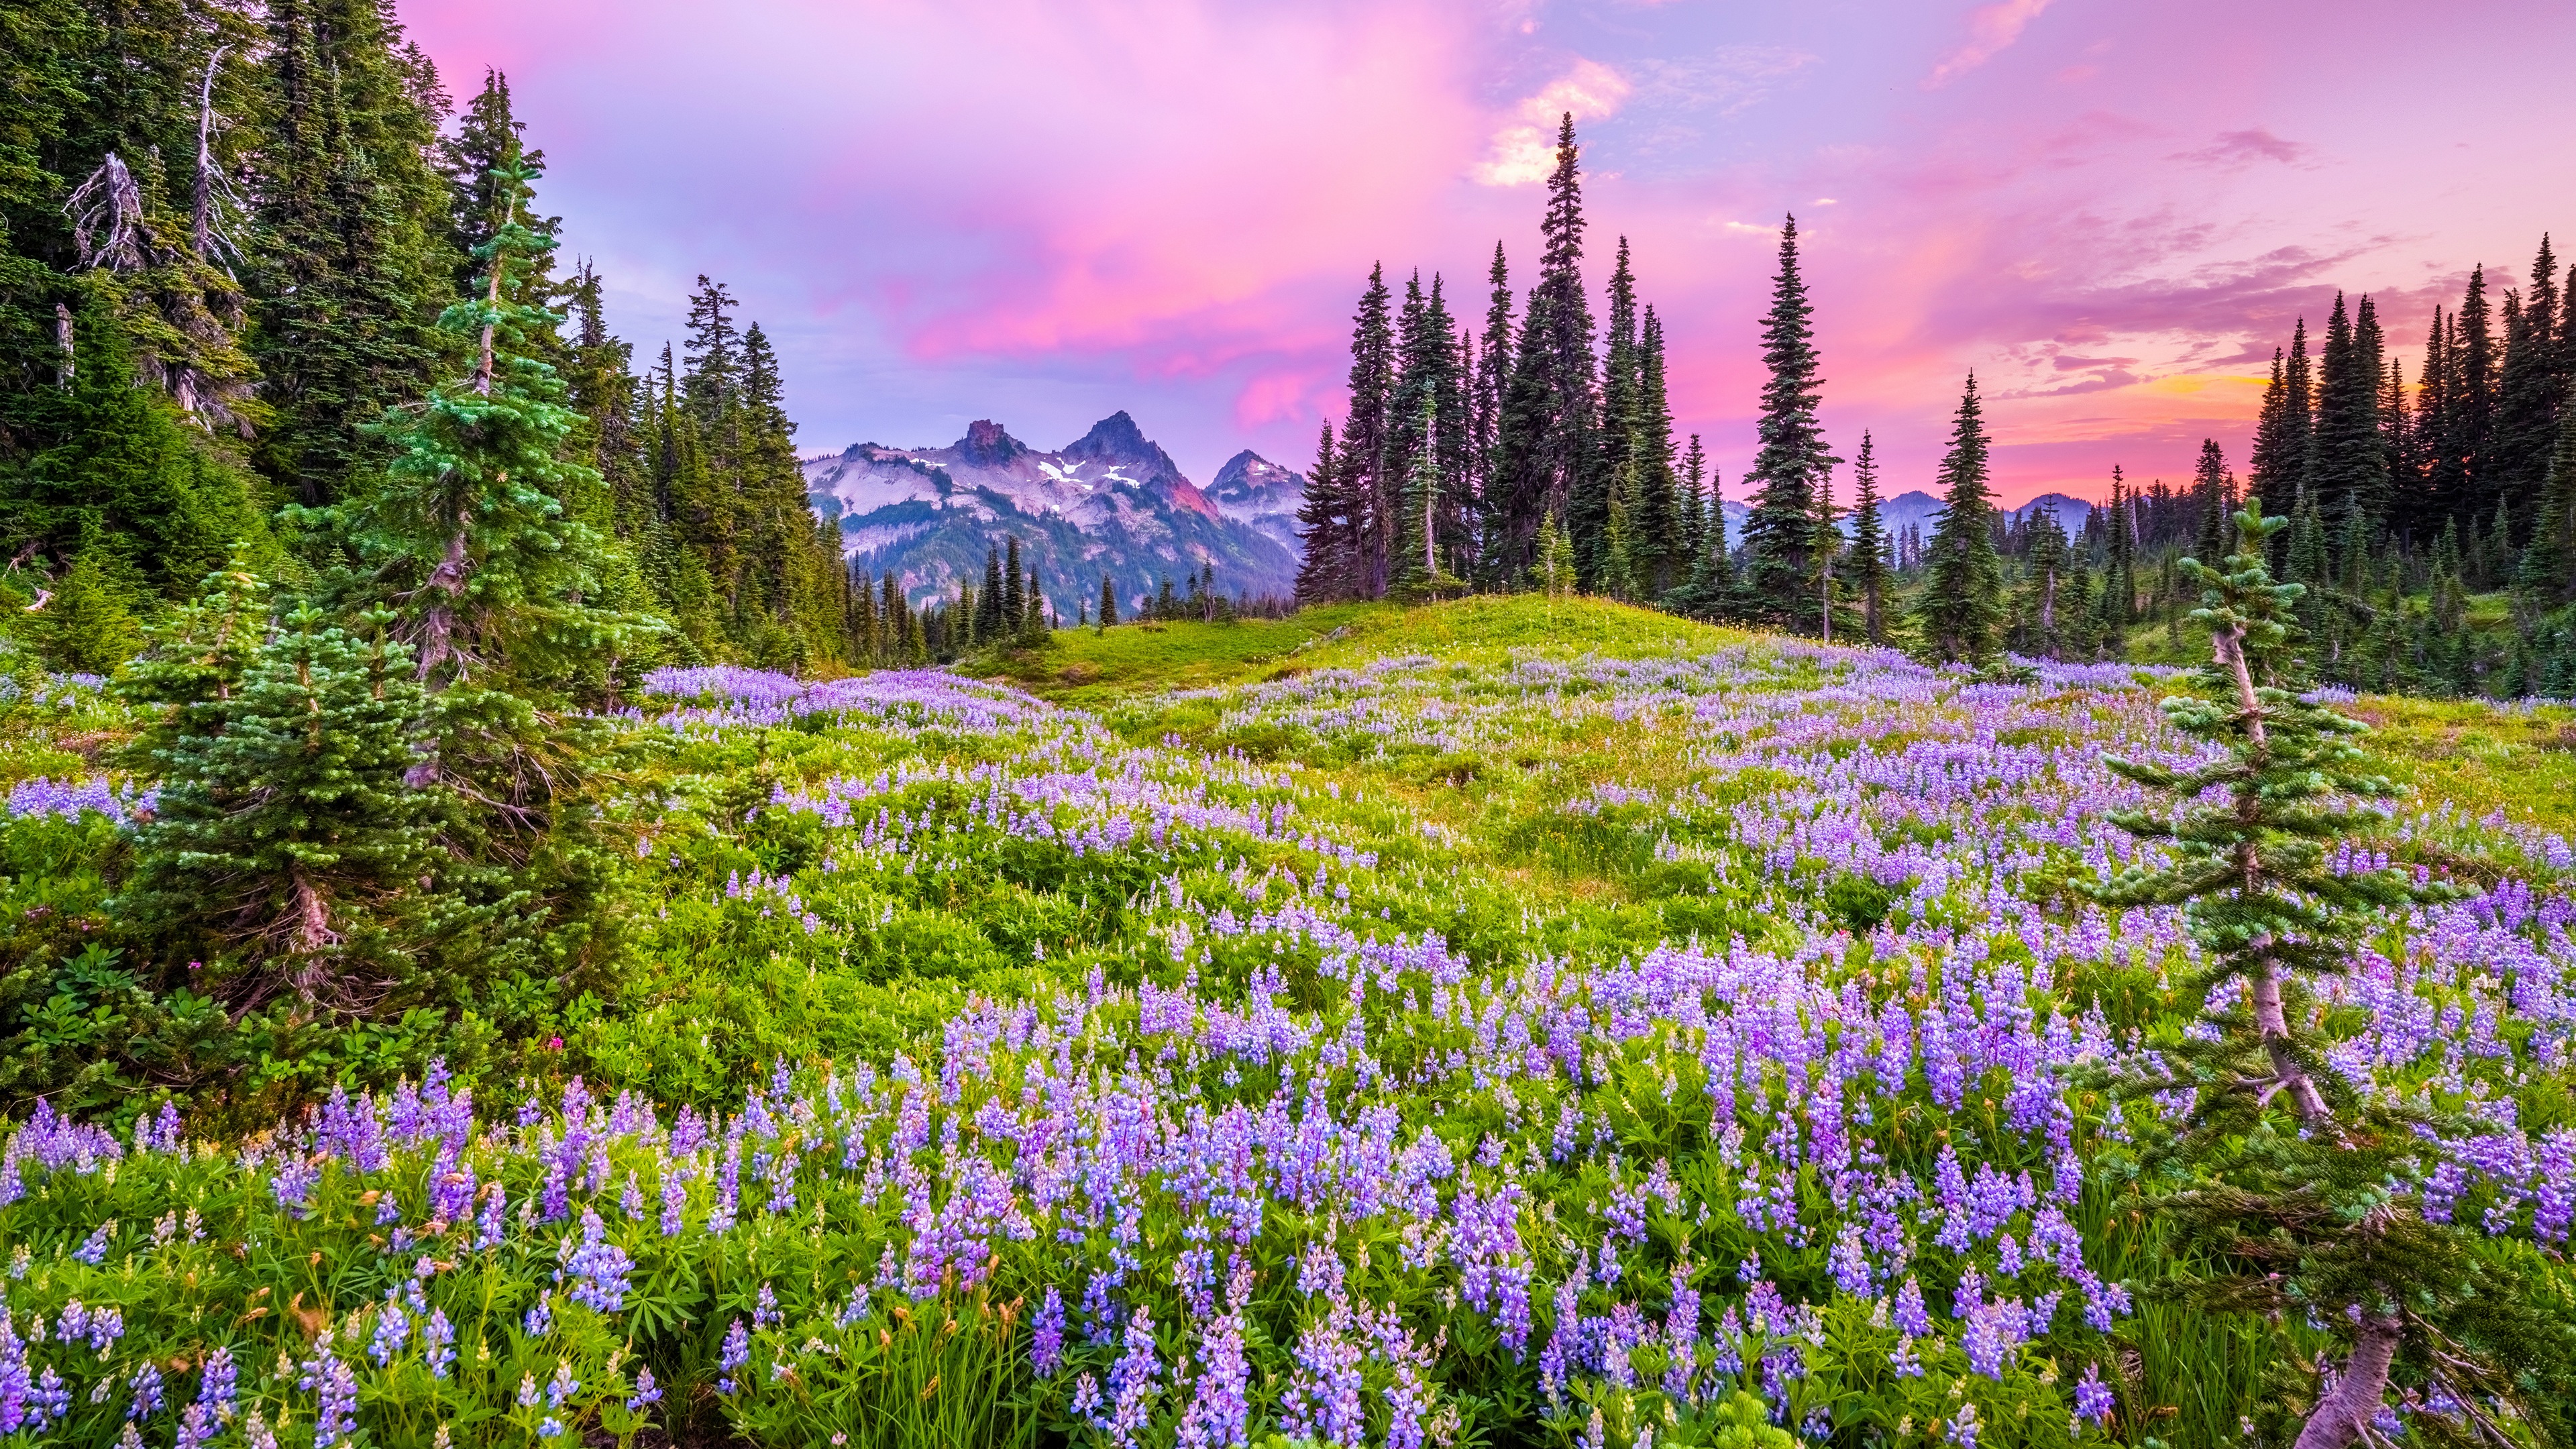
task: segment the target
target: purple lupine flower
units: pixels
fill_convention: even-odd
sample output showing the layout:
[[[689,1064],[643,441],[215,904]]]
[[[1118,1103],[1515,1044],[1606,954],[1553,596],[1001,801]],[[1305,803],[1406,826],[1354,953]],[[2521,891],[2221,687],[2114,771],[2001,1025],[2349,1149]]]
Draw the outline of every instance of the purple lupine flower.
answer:
[[[197,1404],[205,1409],[209,1420],[216,1424],[228,1423],[233,1416],[238,1377],[234,1356],[229,1346],[219,1346],[211,1351],[202,1367]]]
[[[444,1380],[455,1362],[456,1356],[454,1329],[441,1309],[433,1308],[423,1328],[422,1339],[423,1357],[434,1378]]]
[[[358,1391],[353,1373],[345,1361],[328,1353],[319,1365],[310,1365],[299,1386],[318,1391],[314,1449],[327,1449],[355,1431]]]
[[[541,1294],[536,1302],[525,1314],[523,1320],[523,1333],[531,1339],[545,1338],[553,1329],[552,1295],[551,1291]]]
[[[750,1360],[749,1335],[741,1319],[737,1318],[732,1321],[722,1344],[718,1366],[719,1370],[718,1392],[727,1395],[737,1392],[738,1382],[734,1376],[747,1366]]]
[[[660,1401],[662,1397],[662,1391],[655,1381],[648,1365],[639,1369],[633,1393],[625,1402],[629,1413],[639,1413],[647,1407]]]
[[[570,1282],[570,1294],[576,1301],[605,1314],[621,1310],[632,1261],[622,1248],[606,1240],[604,1224],[594,1209],[584,1207],[579,1242],[568,1236],[558,1248],[563,1264],[554,1274],[555,1282]]]
[[[1050,1284],[1032,1321],[1031,1364],[1033,1371],[1042,1378],[1051,1377],[1060,1359],[1065,1318],[1065,1310],[1059,1291]]]
[[[2098,1363],[2088,1363],[2087,1370],[2075,1389],[2074,1419],[2089,1420],[2098,1426],[2107,1426],[2114,1407],[2114,1393],[2101,1379]]]
[[[124,1416],[129,1420],[139,1419],[158,1412],[163,1403],[164,1389],[162,1378],[156,1366],[147,1361],[136,1369],[130,1380],[130,1397]]]
[[[114,1223],[102,1224],[69,1254],[76,1261],[93,1266],[103,1263],[108,1244],[114,1230]]]

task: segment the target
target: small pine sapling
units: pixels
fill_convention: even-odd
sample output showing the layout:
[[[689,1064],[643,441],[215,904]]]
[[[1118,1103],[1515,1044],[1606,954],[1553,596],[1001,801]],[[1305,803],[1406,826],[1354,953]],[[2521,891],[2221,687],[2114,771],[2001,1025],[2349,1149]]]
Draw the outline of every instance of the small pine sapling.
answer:
[[[2499,1421],[2527,1422],[2511,1364],[2549,1335],[2518,1332],[2513,1292],[2469,1230],[2426,1218],[2417,1186],[2426,1172],[2428,1115],[2329,1066],[2337,1029],[2316,988],[2351,969],[2366,932],[2401,909],[2452,897],[2453,889],[2403,868],[2355,869],[2339,849],[2368,819],[2352,802],[2393,793],[2356,740],[2368,727],[2309,698],[2306,664],[2294,654],[2299,585],[2272,581],[2267,541],[2287,523],[2250,500],[2234,519],[2238,545],[2221,567],[2181,562],[2205,593],[2191,620],[2209,631],[2213,656],[2197,678],[2206,693],[2163,702],[2173,728],[2218,753],[2187,767],[2113,758],[2108,767],[2170,802],[2172,814],[2126,810],[2113,819],[2137,838],[2165,843],[2164,859],[2122,869],[2082,890],[2101,905],[2179,905],[2203,965],[2179,989],[2200,1008],[2195,1029],[2153,1041],[2152,1066],[2119,1073],[2113,1090],[2138,1112],[2138,1163],[2151,1206],[2174,1228],[2180,1253],[2212,1264],[2205,1276],[2175,1276],[2149,1291],[2197,1308],[2305,1323],[2342,1344],[2341,1366],[2315,1365],[2317,1391],[2285,1383],[2272,1402],[2304,1420],[2294,1449],[2388,1443],[2374,1423],[2394,1386],[2461,1406],[2460,1416],[2417,1415],[2418,1427],[2498,1444],[2521,1441]],[[2283,1363],[2293,1381],[2308,1369]]]

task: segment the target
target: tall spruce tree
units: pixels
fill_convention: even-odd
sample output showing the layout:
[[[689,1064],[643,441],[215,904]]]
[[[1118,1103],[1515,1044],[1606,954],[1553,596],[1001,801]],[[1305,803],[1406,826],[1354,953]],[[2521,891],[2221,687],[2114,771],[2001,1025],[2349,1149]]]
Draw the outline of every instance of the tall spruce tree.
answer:
[[[1347,595],[1351,546],[1348,509],[1338,474],[1339,461],[1331,423],[1328,418],[1321,423],[1316,460],[1306,474],[1298,517],[1302,554],[1294,591],[1299,604],[1327,602]]]
[[[2347,512],[2357,510],[2366,530],[2377,528],[2389,509],[2389,488],[2377,409],[2379,389],[2377,349],[2371,337],[2357,335],[2339,291],[2332,306],[2320,369],[2308,486],[2322,516],[2337,524]],[[2223,511],[2232,520],[2232,507]]]
[[[570,755],[582,732],[567,713],[541,720],[534,711],[601,701],[610,695],[604,664],[629,646],[636,624],[597,607],[592,563],[604,546],[574,515],[566,500],[600,483],[595,469],[565,456],[577,423],[556,370],[522,350],[531,334],[554,331],[561,316],[509,299],[513,271],[551,243],[505,213],[480,251],[486,269],[476,295],[450,305],[439,324],[468,362],[464,375],[435,389],[421,407],[389,414],[387,433],[397,446],[381,485],[350,507],[353,532],[387,596],[406,600],[403,628],[416,649],[418,674],[431,699],[422,754],[411,775],[415,785],[458,779],[523,825],[542,820],[559,783],[578,777]],[[514,153],[501,166],[506,207],[538,173]]]
[[[2515,538],[2527,538],[2536,521],[2557,438],[2558,418],[2567,388],[2563,372],[2564,340],[2556,261],[2545,233],[2531,271],[2529,291],[2519,297],[2507,329],[2498,386],[2494,445],[2496,490],[2511,515]]]
[[[1955,418],[1951,441],[1939,473],[1944,501],[1924,550],[1925,578],[1915,608],[1923,648],[1934,662],[1985,665],[1995,652],[2003,612],[2001,567],[1993,539],[1994,508],[1989,482],[1989,444],[1973,373],[1969,374]]]
[[[1531,289],[1501,410],[1493,496],[1488,501],[1488,575],[1499,582],[1529,579],[1543,565],[1537,536],[1544,520],[1555,517],[1580,561],[1606,528],[1610,480],[1600,474],[1599,405],[1591,312],[1581,279],[1583,219],[1578,156],[1570,113],[1563,118],[1542,226],[1543,247],[1537,281]]]
[[[1873,646],[1886,644],[1890,588],[1889,543],[1881,513],[1873,439],[1866,429],[1853,463],[1855,492],[1849,548],[1850,560],[1847,572],[1852,593],[1860,608],[1862,635]]]
[[[436,94],[393,48],[399,34],[387,10],[367,0],[277,0],[267,7],[269,119],[253,176],[260,245],[253,279],[262,398],[276,418],[260,438],[255,455],[260,468],[300,503],[320,507],[349,495],[387,460],[386,447],[374,427],[388,406],[420,394],[458,339],[431,326],[448,296],[454,253],[445,243],[448,190],[428,164],[442,116],[422,100]]]
[[[1641,377],[1640,320],[1628,239],[1621,236],[1607,287],[1604,350],[1600,382],[1601,403],[1599,461],[1602,476],[1629,493],[1628,506],[1633,510],[1639,484],[1632,465]],[[1583,544],[1578,541],[1578,558],[1588,576],[1598,576],[1606,564],[1606,540],[1596,535],[1590,542],[1596,556],[1585,558]]]
[[[1397,360],[1388,291],[1381,266],[1374,266],[1354,320],[1348,388],[1350,410],[1344,425],[1336,473],[1350,512],[1353,546],[1348,568],[1348,591],[1353,597],[1374,598],[1383,593],[1398,544],[1399,511],[1398,482],[1388,473]]]
[[[1647,305],[1641,322],[1636,396],[1631,412],[1627,453],[1636,478],[1630,554],[1643,597],[1655,600],[1685,580],[1692,561],[1691,532],[1674,467],[1673,420],[1668,395],[1664,331],[1656,309]]]
[[[1783,224],[1771,307],[1761,332],[1767,377],[1757,426],[1758,450],[1745,479],[1756,491],[1744,528],[1746,613],[1799,630],[1815,628],[1818,616],[1807,586],[1813,566],[1815,494],[1818,480],[1834,463],[1816,416],[1822,382],[1813,340],[1812,310],[1800,269],[1794,215]]]

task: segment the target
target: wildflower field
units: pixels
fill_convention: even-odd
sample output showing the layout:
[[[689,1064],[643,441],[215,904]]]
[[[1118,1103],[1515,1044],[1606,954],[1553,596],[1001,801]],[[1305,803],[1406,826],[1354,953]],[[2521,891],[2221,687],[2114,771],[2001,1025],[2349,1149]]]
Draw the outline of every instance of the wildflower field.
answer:
[[[1510,598],[1065,636],[992,674],[881,672],[814,684],[730,668],[664,672],[621,740],[619,972],[520,1042],[468,1021],[428,1022],[386,1081],[271,1123],[139,1095],[10,1104],[0,1181],[0,1444],[451,1445],[479,1444],[1685,1445],[2222,1446],[2278,1425],[2282,1375],[2314,1374],[2319,1324],[2180,1309],[2153,1289],[2197,1270],[2139,1203],[2136,1134],[2101,1076],[2195,1030],[2173,987],[2198,950],[2168,907],[2107,911],[2071,888],[2150,852],[2109,816],[2147,801],[2103,759],[2191,760],[2156,707],[2170,680],[2123,666],[2048,666],[1996,683],[1882,654],[1732,633],[1604,604]],[[2401,792],[2348,864],[2418,866],[2466,890],[2388,921],[2357,970],[2302,1003],[2336,1038],[2328,1066],[2356,1090],[2467,1125],[2422,1140],[2426,1214],[2480,1227],[2491,1265],[2566,1301],[2576,1194],[2575,726],[2567,711],[2363,701]],[[55,939],[102,909],[95,867],[149,800],[150,782],[96,777],[97,741],[128,727],[92,682],[56,681],[9,698],[6,931]],[[101,951],[50,962],[47,1031],[116,1033],[112,961]],[[2392,1443],[2456,1407],[2419,1396],[2379,1424]]]

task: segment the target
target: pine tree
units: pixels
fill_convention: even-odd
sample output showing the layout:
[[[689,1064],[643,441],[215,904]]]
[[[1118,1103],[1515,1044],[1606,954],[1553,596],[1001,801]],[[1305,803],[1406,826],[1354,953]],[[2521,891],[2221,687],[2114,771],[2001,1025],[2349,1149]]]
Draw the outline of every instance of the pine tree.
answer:
[[[1754,616],[1804,628],[1817,618],[1806,585],[1811,573],[1816,479],[1833,464],[1816,417],[1821,382],[1812,335],[1812,309],[1799,269],[1794,216],[1784,223],[1771,308],[1762,331],[1767,377],[1757,429],[1759,448],[1745,480],[1757,490],[1743,530],[1746,561],[1744,584]]]
[[[1853,595],[1860,602],[1862,637],[1875,647],[1887,643],[1889,578],[1888,541],[1881,517],[1873,439],[1866,430],[1853,464],[1855,493],[1850,541],[1849,581]]]
[[[1025,576],[1018,537],[1013,535],[1007,538],[1000,579],[999,620],[1005,632],[1017,632],[1026,617],[1031,591],[1024,587]]]
[[[1531,290],[1497,425],[1499,457],[1487,506],[1486,568],[1497,581],[1533,577],[1545,564],[1537,539],[1544,519],[1553,515],[1572,540],[1578,561],[1597,548],[1601,530],[1606,529],[1610,481],[1600,470],[1599,405],[1591,313],[1581,279],[1583,219],[1578,158],[1570,113],[1563,118],[1542,226],[1543,247],[1537,282]]]
[[[1306,474],[1298,517],[1302,554],[1295,586],[1297,600],[1302,606],[1348,597],[1352,569],[1349,502],[1342,485],[1332,426],[1328,418],[1321,425],[1316,461]],[[1115,620],[1104,612],[1104,624]]]
[[[2338,520],[2344,511],[2357,509],[2369,525],[2385,517],[2390,500],[2378,414],[2378,362],[2367,337],[2359,337],[2347,316],[2343,295],[2338,292],[2330,314],[2320,373],[2308,485],[2325,517]],[[2212,555],[2226,544],[2213,540]],[[2365,315],[2374,334],[2377,323]]]
[[[1927,575],[1915,608],[1923,646],[1934,662],[1983,665],[1992,657],[2002,613],[2000,564],[1993,541],[1993,504],[1989,484],[1989,441],[1985,432],[1973,374],[1969,375],[1955,419],[1952,440],[1940,470],[1944,502],[1923,555]]]
[[[1627,237],[1621,236],[1606,294],[1607,309],[1600,389],[1601,398],[1599,464],[1602,476],[1630,496],[1617,505],[1632,512],[1638,500],[1632,456],[1637,430],[1642,367],[1639,311]],[[1578,560],[1587,577],[1600,577],[1608,564],[1606,532],[1593,537],[1595,556],[1589,558],[1578,543]],[[1630,546],[1630,563],[1634,558],[1633,540],[1622,540]]]
[[[1105,572],[1102,577],[1097,614],[1097,628],[1104,629],[1119,622],[1118,608],[1114,587],[1111,579]]]
[[[2013,614],[2014,646],[2027,656],[2056,660],[2066,658],[2075,623],[2082,616],[2063,607],[2073,563],[2065,534],[2052,508],[2042,505],[2033,508],[2023,524],[2028,540],[2024,551],[2022,595]]]
[[[2428,1172],[2424,1115],[2322,1068],[2350,1027],[2307,1004],[2317,982],[2352,969],[2367,933],[2393,912],[2458,894],[2442,883],[2419,884],[2407,867],[2351,870],[2336,847],[2376,819],[2342,802],[2394,793],[2355,742],[2367,727],[2305,698],[2309,669],[2295,653],[2297,584],[2274,584],[2264,560],[2282,523],[2251,506],[2239,515],[2234,551],[2221,566],[2186,565],[2205,593],[2193,620],[2209,629],[2214,652],[2199,681],[2214,698],[2170,698],[2163,709],[2176,730],[2226,753],[2190,769],[2115,758],[2110,768],[2168,800],[2173,813],[2125,812],[2114,819],[2132,834],[2169,843],[2170,863],[2129,867],[2084,891],[2106,906],[2179,905],[2202,964],[2181,987],[2202,1006],[2196,1030],[2161,1043],[2153,1064],[2114,1077],[2117,1094],[2133,1102],[2182,1103],[2182,1112],[2139,1111],[2141,1176],[2177,1244],[2206,1267],[2159,1290],[2193,1308],[2301,1319],[2347,1346],[2331,1386],[2320,1383],[2297,1440],[2302,1449],[2340,1449],[2366,1437],[2401,1362],[2443,1400],[2509,1407],[2534,1385],[2515,1374],[2551,1341],[2472,1227],[2428,1221],[2419,1190]]]
[[[2205,439],[2196,463],[2192,493],[2198,517],[2197,548],[2202,556],[2215,557],[2227,544],[2227,532],[2234,510],[2229,487],[2229,474],[2222,450],[2214,439]]]
[[[1371,599],[1383,593],[1399,542],[1395,535],[1400,523],[1397,480],[1388,474],[1392,400],[1396,377],[1394,338],[1382,265],[1374,268],[1354,321],[1351,367],[1348,382],[1350,412],[1345,422],[1336,473],[1349,507],[1354,546],[1350,559],[1349,594]]]
[[[468,375],[434,390],[420,410],[391,414],[387,430],[398,446],[381,486],[348,510],[353,533],[389,595],[408,600],[404,628],[417,643],[418,675],[431,697],[430,747],[413,772],[414,784],[427,784],[456,769],[483,773],[489,797],[526,810],[558,780],[578,775],[562,757],[579,731],[564,718],[544,725],[529,713],[532,703],[573,703],[601,696],[600,666],[624,647],[635,626],[586,602],[596,592],[589,566],[603,546],[567,509],[566,499],[600,483],[596,471],[563,455],[576,422],[555,369],[523,352],[524,338],[559,325],[561,316],[508,300],[511,274],[547,240],[505,216],[481,251],[486,270],[479,296],[450,305],[439,324],[472,361]],[[537,173],[516,157],[505,163],[504,194],[511,197]],[[558,758],[562,771],[530,765],[534,757]]]
[[[421,91],[394,51],[390,14],[368,0],[278,0],[267,6],[270,115],[257,163],[258,229],[267,239],[253,267],[261,395],[276,417],[258,441],[260,469],[306,506],[323,506],[343,498],[387,460],[387,449],[374,427],[389,405],[420,394],[456,341],[428,325],[448,295],[454,253],[444,244],[448,190],[427,164],[441,117],[420,103]]]
[[[2102,611],[2112,643],[2110,654],[2124,653],[2128,631],[2136,612],[2136,554],[2138,539],[2135,495],[2126,488],[2123,469],[2115,464],[2105,541],[2105,572]]]
[[[1629,432],[1628,455],[1635,473],[1629,552],[1643,598],[1658,599],[1685,579],[1692,560],[1689,526],[1674,469],[1673,425],[1667,389],[1663,327],[1654,307],[1644,308],[1639,347],[1638,383]]]
[[[1479,514],[1478,577],[1489,584],[1496,582],[1484,563],[1497,541],[1497,529],[1510,527],[1506,514],[1501,433],[1503,413],[1517,350],[1512,295],[1504,249],[1498,240],[1489,274],[1489,306],[1479,347],[1470,410],[1470,443],[1474,459],[1476,506]]]
[[[2563,343],[2555,257],[2545,234],[2532,269],[2529,294],[2511,300],[2498,388],[2495,428],[2495,489],[2512,514],[2516,537],[2528,536],[2536,520],[2558,429],[2558,417],[2567,387],[2560,373]]]
[[[2280,513],[2295,506],[2299,497],[2299,478],[2304,458],[2295,450],[2290,435],[2290,395],[2285,370],[2285,352],[2276,346],[2249,456],[2249,494]]]
[[[389,613],[365,615],[368,638],[356,637],[310,605],[297,609],[254,654],[245,647],[255,630],[255,594],[241,570],[211,581],[207,601],[180,620],[137,685],[137,699],[168,711],[147,747],[163,781],[154,818],[137,836],[134,875],[116,901],[118,914],[174,960],[199,956],[210,968],[190,984],[250,1011],[283,990],[306,1008],[353,1014],[383,1005],[388,965],[401,974],[408,953],[367,950],[368,971],[339,970],[339,959],[376,916],[437,872],[424,796],[402,784],[413,757],[408,737],[420,701],[403,648],[386,638]]]
[[[2556,443],[2542,487],[2531,536],[2522,558],[2519,585],[2546,605],[2564,602],[2576,593],[2576,390],[2561,405]]]
[[[2447,388],[2449,437],[2445,446],[2446,461],[2454,468],[2448,514],[2474,522],[2484,517],[2500,494],[2495,448],[2496,384],[2495,350],[2483,266],[2474,267],[2453,323],[2455,337],[2448,350],[2452,373]]]

